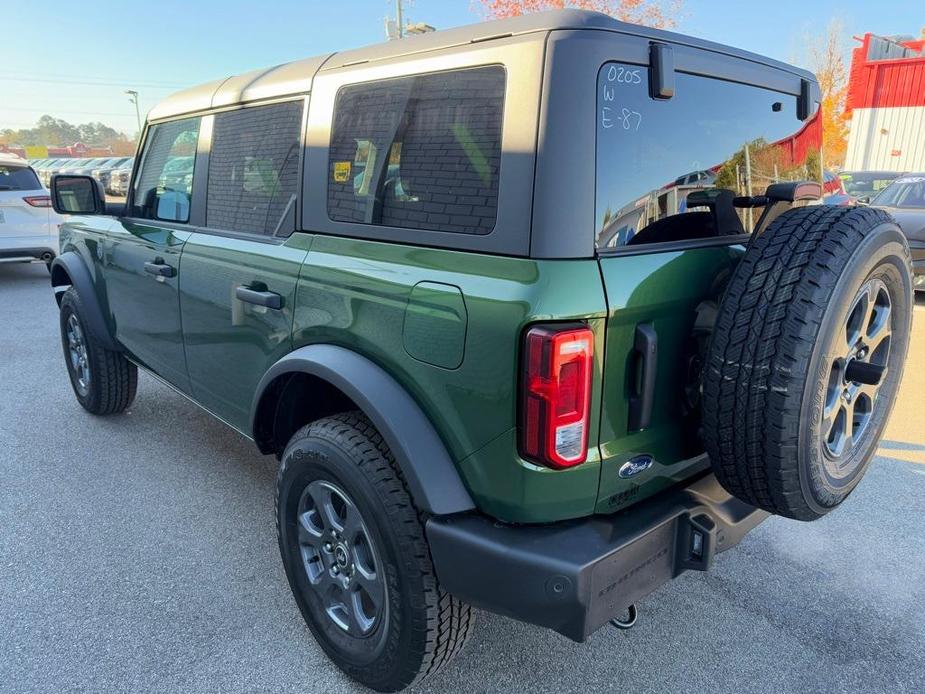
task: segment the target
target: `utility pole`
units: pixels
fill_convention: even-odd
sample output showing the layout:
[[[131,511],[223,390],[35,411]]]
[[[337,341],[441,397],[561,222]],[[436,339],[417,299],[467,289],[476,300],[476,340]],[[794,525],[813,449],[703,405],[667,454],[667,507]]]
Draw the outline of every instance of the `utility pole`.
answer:
[[[138,99],[139,91],[131,90],[125,90],[125,94],[129,95],[129,101],[133,103],[135,107],[136,115],[137,133],[137,137],[140,138],[142,129],[141,125],[140,112]]]
[[[396,17],[397,21],[398,37],[402,38],[404,34],[403,21],[402,10],[403,12],[402,4],[402,0],[396,0]]]

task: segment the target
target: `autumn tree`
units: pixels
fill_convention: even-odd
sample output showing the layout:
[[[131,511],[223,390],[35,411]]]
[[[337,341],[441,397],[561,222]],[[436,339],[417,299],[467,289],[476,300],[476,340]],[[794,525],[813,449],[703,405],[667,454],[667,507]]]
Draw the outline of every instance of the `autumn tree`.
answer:
[[[816,75],[820,86],[823,136],[823,158],[825,168],[839,170],[844,162],[847,148],[848,124],[844,114],[845,101],[847,93],[849,71],[846,59],[847,50],[843,25],[837,20],[833,20],[828,26],[824,35],[806,36],[808,66]]]
[[[670,28],[675,26],[683,0],[477,0],[487,18],[496,19],[517,16],[533,12],[556,9],[573,8],[589,10],[605,13],[620,20],[660,28]]]

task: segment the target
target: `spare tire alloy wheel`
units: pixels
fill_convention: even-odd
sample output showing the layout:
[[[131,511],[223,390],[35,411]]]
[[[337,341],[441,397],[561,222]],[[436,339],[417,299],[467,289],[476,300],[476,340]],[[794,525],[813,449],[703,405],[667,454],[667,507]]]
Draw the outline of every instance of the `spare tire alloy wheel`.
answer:
[[[871,279],[863,285],[852,303],[841,334],[841,352],[831,360],[830,374],[825,396],[822,430],[827,471],[833,479],[840,479],[851,473],[853,469],[844,467],[852,460],[852,453],[863,444],[865,435],[869,434],[875,408],[883,404],[878,402],[880,388],[887,376],[890,351],[892,301],[888,287],[881,279]]]
[[[298,538],[304,569],[309,583],[316,592],[328,618],[343,631],[355,637],[367,637],[386,612],[385,589],[378,556],[365,523],[356,505],[346,492],[333,483],[325,480],[314,480],[305,487],[298,504]]]
[[[751,241],[726,288],[711,340],[703,384],[703,428],[705,443],[716,476],[731,494],[770,512],[802,520],[815,520],[845,501],[868,469],[884,431],[899,386],[908,349],[913,303],[911,260],[906,239],[889,214],[877,209],[813,206],[789,210],[773,221],[765,232]]]

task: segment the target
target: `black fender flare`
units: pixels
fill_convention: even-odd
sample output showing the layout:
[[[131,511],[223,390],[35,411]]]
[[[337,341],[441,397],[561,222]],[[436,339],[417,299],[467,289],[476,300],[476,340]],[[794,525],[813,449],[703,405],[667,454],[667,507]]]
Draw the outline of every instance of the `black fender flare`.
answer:
[[[82,318],[94,336],[110,351],[121,351],[121,348],[111,335],[99,303],[92,278],[83,258],[75,251],[71,250],[63,253],[56,257],[51,265],[51,281],[57,303],[60,305],[61,298],[66,290],[72,286],[78,292],[83,310]],[[55,283],[60,274],[55,271],[59,268],[65,272],[70,279],[70,284]]]
[[[434,427],[408,392],[387,372],[366,357],[343,347],[327,344],[316,344],[298,348],[275,363],[265,374],[258,385],[251,409],[252,431],[255,430],[259,407],[265,391],[276,378],[287,373],[301,372],[323,379],[343,392],[363,411],[384,438],[401,470],[419,510],[436,515],[444,515],[472,510],[475,506],[461,479],[454,463]]]

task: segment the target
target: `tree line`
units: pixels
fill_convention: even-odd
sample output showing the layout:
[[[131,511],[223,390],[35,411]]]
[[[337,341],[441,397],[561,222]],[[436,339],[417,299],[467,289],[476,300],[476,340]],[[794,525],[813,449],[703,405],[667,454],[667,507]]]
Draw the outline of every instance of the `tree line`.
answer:
[[[16,129],[6,128],[0,130],[0,144],[28,146],[68,146],[78,142],[97,147],[111,147],[114,153],[134,152],[135,144],[126,134],[98,121],[74,125],[64,120],[47,115],[42,115],[33,128]]]

